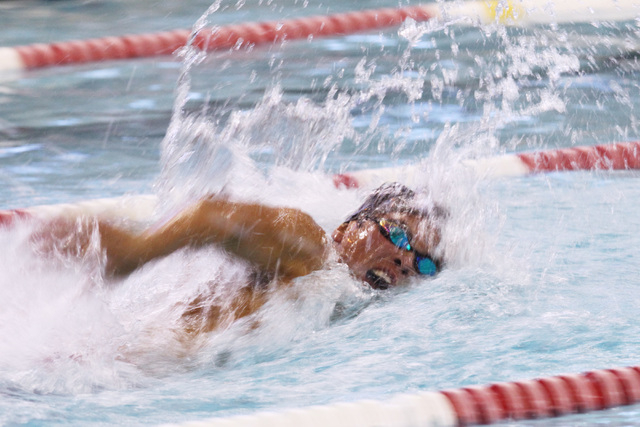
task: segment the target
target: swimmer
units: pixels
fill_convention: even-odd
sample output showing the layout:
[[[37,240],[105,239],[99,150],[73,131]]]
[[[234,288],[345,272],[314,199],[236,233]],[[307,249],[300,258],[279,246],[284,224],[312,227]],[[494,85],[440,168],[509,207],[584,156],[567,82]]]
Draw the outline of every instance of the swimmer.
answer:
[[[239,202],[218,196],[203,198],[162,224],[140,232],[129,231],[103,220],[96,221],[101,251],[106,259],[104,274],[109,277],[124,277],[151,261],[168,255],[182,248],[200,248],[210,245],[216,245],[232,255],[247,261],[255,270],[255,283],[242,289],[231,305],[232,318],[237,319],[253,313],[265,303],[270,288],[286,285],[292,280],[323,268],[333,250],[339,261],[347,265],[353,276],[375,289],[387,289],[398,285],[411,276],[433,276],[442,269],[440,224],[446,215],[440,207],[416,208],[414,192],[400,183],[384,184],[368,196],[360,208],[350,216],[328,237],[320,226],[308,215],[294,208],[265,206],[261,204]],[[77,226],[69,222],[60,221],[49,225],[45,232],[56,245],[56,249],[83,256],[91,241],[91,230],[79,233]],[[209,331],[218,327],[222,316],[219,309],[203,306],[205,299],[198,297],[183,316],[190,320],[206,316],[205,322],[189,329],[195,332]]]

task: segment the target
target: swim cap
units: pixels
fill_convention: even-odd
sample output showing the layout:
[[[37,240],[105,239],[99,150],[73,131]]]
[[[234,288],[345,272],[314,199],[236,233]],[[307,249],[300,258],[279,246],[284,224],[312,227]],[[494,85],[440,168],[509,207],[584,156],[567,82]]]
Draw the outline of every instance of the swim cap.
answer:
[[[371,218],[393,212],[402,212],[420,216],[441,219],[447,216],[446,210],[437,205],[427,206],[418,202],[416,192],[401,183],[395,182],[391,182],[382,185],[373,191],[356,211],[345,220],[345,222],[350,222],[354,220]]]

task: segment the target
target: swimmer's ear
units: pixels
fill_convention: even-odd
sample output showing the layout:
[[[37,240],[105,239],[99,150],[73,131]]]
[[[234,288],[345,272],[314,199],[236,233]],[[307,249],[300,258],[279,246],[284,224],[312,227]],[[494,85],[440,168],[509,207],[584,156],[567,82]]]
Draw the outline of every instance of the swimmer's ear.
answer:
[[[339,244],[343,241],[344,233],[347,228],[349,224],[348,222],[344,222],[332,233],[332,237],[334,241],[334,242]]]

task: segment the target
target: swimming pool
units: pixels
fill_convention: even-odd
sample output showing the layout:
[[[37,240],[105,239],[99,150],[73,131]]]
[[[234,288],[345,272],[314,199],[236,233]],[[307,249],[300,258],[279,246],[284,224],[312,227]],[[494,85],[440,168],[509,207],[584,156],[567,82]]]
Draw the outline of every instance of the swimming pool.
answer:
[[[0,200],[2,209],[155,192],[167,200],[226,188],[250,198],[302,207],[330,231],[357,205],[364,193],[334,189],[319,173],[425,162],[421,180],[451,211],[449,268],[433,280],[416,280],[405,288],[381,296],[363,289],[341,269],[326,271],[298,283],[299,298],[275,300],[259,313],[260,326],[255,330],[245,323],[210,335],[188,349],[174,338],[175,306],[212,280],[232,276],[236,270],[216,251],[176,254],[118,283],[102,282],[81,265],[55,266],[39,260],[25,242],[26,229],[3,230],[0,285],[0,424],[156,424],[370,398],[383,399],[396,393],[432,390],[637,364],[638,304],[634,294],[640,258],[637,172],[562,173],[493,180],[478,179],[459,167],[460,160],[517,151],[633,140],[638,139],[638,21],[514,28],[448,23],[405,24],[402,28],[229,52],[215,52],[189,70],[190,84],[184,109],[189,115],[170,124],[182,64],[170,57],[47,68],[0,80]],[[3,2],[0,6],[0,46],[191,27],[210,5],[208,1],[164,2],[154,5],[121,1]],[[396,7],[398,2],[272,1],[259,3],[225,2],[208,19],[211,24],[276,19],[378,7]],[[640,416],[636,405],[607,411],[536,422],[547,426],[604,423],[633,424]]]

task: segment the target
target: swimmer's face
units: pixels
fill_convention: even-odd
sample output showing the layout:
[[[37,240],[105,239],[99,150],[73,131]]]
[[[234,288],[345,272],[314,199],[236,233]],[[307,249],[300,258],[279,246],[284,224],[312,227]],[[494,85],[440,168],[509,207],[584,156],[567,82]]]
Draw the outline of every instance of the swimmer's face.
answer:
[[[439,232],[429,220],[416,215],[398,212],[387,213],[382,217],[373,219],[355,220],[343,224],[334,231],[333,238],[341,260],[347,264],[354,275],[376,289],[385,289],[397,285],[407,278],[419,274],[419,269],[425,270],[423,265],[416,265],[416,260],[421,261],[420,255],[428,255],[433,254],[440,240]],[[383,224],[391,223],[404,229],[410,237],[410,246],[412,250],[398,247],[392,240],[399,241],[390,238],[389,233],[380,225],[381,219]]]

